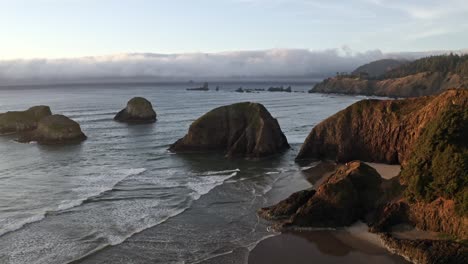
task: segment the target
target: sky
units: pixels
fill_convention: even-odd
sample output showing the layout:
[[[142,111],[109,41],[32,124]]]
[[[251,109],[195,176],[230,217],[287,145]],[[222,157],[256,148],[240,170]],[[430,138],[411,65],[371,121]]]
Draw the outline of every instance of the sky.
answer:
[[[260,50],[276,48],[293,48],[319,50],[347,46],[354,50],[361,51],[379,49],[385,52],[441,50],[466,48],[468,41],[468,1],[463,0],[295,0],[89,0],[0,0],[0,59],[29,58],[55,58],[89,56],[142,52],[169,53],[215,52],[245,50]]]
[[[0,77],[5,77],[57,74],[62,67],[71,66],[80,74],[98,69],[103,74],[108,74],[118,64],[117,74],[146,74],[137,71],[145,70],[152,74],[169,74],[166,65],[176,73],[184,62],[192,63],[189,68],[184,68],[181,72],[201,74],[194,68],[202,61],[206,67],[232,65],[227,74],[244,74],[253,68],[260,74],[273,70],[268,63],[277,63],[278,74],[291,68],[294,59],[298,59],[302,67],[294,73],[313,72],[329,58],[343,65],[342,57],[350,59],[346,69],[364,62],[400,52],[427,52],[443,50],[460,50],[468,48],[468,0],[462,0],[230,0],[21,0],[0,0]],[[235,69],[235,65],[251,65],[240,72]],[[167,57],[161,56],[156,58],[147,54],[171,54]],[[128,63],[139,64],[137,68],[129,70]],[[207,68],[202,73],[215,74]],[[149,70],[142,66],[152,64]],[[211,62],[222,58],[224,62]],[[314,68],[306,63],[314,63]],[[73,75],[71,70],[65,74]],[[261,65],[265,68],[253,67]]]

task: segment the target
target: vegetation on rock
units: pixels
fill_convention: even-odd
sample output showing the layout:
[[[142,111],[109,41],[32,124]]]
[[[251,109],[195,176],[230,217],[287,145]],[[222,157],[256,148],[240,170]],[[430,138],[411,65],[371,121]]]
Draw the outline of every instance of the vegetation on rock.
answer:
[[[407,165],[402,168],[401,179],[408,187],[406,193],[409,198],[416,200],[422,200],[428,202],[432,201],[439,197],[456,200],[457,213],[464,214],[468,214],[468,109],[463,106],[453,105],[448,109],[439,115],[427,125],[424,131],[415,144],[413,154]]]

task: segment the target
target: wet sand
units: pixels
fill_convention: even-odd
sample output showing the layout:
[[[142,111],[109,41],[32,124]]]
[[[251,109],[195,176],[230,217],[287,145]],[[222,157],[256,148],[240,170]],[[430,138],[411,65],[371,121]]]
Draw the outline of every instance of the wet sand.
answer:
[[[310,231],[286,233],[266,239],[260,242],[250,253],[248,261],[249,264],[283,264],[292,263],[296,264],[327,263],[333,264],[340,263],[360,263],[364,264],[379,263],[383,264],[398,263],[409,263],[401,257],[389,253],[383,246],[364,239],[358,234],[353,234],[354,231],[344,229],[333,231]]]
[[[351,227],[334,230],[293,231],[277,234],[272,233],[272,236],[261,241],[249,251],[248,248],[239,248],[229,253],[200,262],[206,264],[224,263],[229,264],[275,264],[346,263],[380,263],[384,264],[397,263],[408,263],[405,259],[389,252],[382,244],[378,236],[367,231],[368,227],[362,223],[357,223]],[[332,163],[320,163],[315,166],[293,174],[290,178],[282,179],[275,184],[275,192],[266,196],[272,205],[286,198],[295,191],[311,188],[312,184],[317,186],[334,171],[336,165]],[[397,176],[401,166],[369,163],[385,178],[389,179]]]
[[[401,170],[401,166],[399,165],[392,165],[377,163],[372,163],[366,162],[366,164],[367,164],[377,170],[377,171],[381,176],[382,178],[386,179],[390,179],[395,177],[399,174]]]

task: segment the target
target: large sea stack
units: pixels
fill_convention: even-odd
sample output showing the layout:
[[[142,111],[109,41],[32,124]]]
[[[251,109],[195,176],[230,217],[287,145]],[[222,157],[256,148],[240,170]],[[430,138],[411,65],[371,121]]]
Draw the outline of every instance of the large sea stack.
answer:
[[[75,143],[79,143],[87,138],[81,130],[80,125],[74,121],[65,116],[61,115],[51,115],[41,119],[38,124],[36,129],[28,132],[22,133],[18,139],[19,142],[28,142],[35,141],[39,144],[50,145],[57,145]]]
[[[140,97],[134,97],[128,102],[126,107],[118,113],[113,119],[120,122],[133,123],[154,123],[156,120],[156,113],[153,108],[152,104],[147,99]]]
[[[468,108],[468,89],[452,89],[444,92],[440,95],[398,100],[364,100],[356,103],[328,118],[315,126],[305,141],[296,159],[323,159],[336,160],[342,162],[357,160],[395,164],[404,164],[410,157],[414,144],[424,130],[427,124],[436,116],[455,106],[462,108]]]
[[[43,118],[52,114],[50,108],[47,106],[35,106],[23,111],[12,111],[0,114],[0,134],[9,134],[28,131],[34,130],[37,126],[38,122]]]
[[[225,153],[227,157],[239,157],[258,158],[273,155],[282,152],[290,147],[285,136],[282,132],[278,123],[271,115],[263,105],[257,103],[243,102],[217,108],[207,113],[192,123],[186,136],[180,139],[170,147],[170,151],[177,152],[192,152],[215,151],[221,151]]]

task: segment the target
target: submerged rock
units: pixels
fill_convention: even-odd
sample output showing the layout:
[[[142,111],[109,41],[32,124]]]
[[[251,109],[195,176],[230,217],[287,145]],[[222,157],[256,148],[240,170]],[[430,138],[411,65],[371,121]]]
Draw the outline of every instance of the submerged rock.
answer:
[[[282,132],[278,123],[271,115],[263,105],[256,103],[245,102],[219,107],[207,113],[192,123],[189,129],[188,134],[170,146],[170,151],[177,152],[224,151],[227,157],[241,157],[258,158],[276,154],[288,149],[289,145],[285,136]]]
[[[34,130],[37,126],[38,121],[47,116],[49,116],[52,114],[50,108],[47,106],[34,106],[25,111],[12,111],[0,114],[0,134],[8,134],[29,131]]]
[[[120,111],[113,119],[120,122],[135,123],[154,123],[156,120],[156,113],[153,108],[151,102],[144,98],[140,97],[135,97],[128,101],[126,108]]]
[[[41,119],[38,123],[37,127],[35,130],[21,134],[17,141],[22,142],[28,142],[35,141],[41,144],[49,145],[62,144],[75,143],[83,141],[87,138],[82,131],[78,123],[72,120],[65,116],[61,115],[51,115]]]

